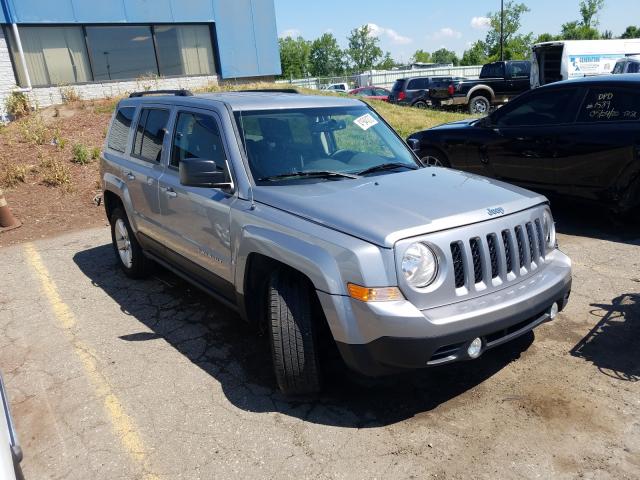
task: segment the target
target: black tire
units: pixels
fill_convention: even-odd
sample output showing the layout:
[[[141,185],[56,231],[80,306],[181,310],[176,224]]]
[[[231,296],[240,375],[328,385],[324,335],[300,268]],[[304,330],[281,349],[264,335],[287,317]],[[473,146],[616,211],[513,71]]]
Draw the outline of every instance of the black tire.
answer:
[[[421,100],[417,100],[412,106],[419,109],[426,109],[428,108],[428,104],[425,101]]]
[[[110,219],[112,243],[116,260],[119,265],[126,275],[132,278],[143,278],[149,275],[153,268],[153,262],[145,256],[137,240],[128,220],[126,213],[120,208],[114,208]],[[125,262],[120,252],[119,244],[124,240],[123,233],[120,229],[122,227],[126,228],[126,242],[128,246],[130,254],[130,262]]]
[[[491,108],[491,104],[490,100],[486,97],[482,95],[478,95],[474,97],[469,101],[469,113],[474,114],[480,114],[485,115],[489,113]]]
[[[268,323],[273,363],[277,383],[281,391],[287,395],[298,395],[315,393],[320,390],[321,382],[316,330],[312,306],[314,293],[307,280],[300,275],[282,268],[273,272],[269,278],[268,291]]]
[[[441,151],[437,149],[433,148],[426,148],[419,151],[418,155],[423,165],[433,167],[441,167],[450,168],[451,166],[450,162],[446,155]]]

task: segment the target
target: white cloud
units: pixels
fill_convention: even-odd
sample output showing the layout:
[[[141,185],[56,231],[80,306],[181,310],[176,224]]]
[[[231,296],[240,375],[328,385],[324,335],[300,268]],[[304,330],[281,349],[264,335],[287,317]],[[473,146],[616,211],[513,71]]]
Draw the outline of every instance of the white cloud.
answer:
[[[287,29],[281,32],[280,31],[279,37],[282,38],[286,38],[288,37],[295,38],[301,35],[301,31],[300,30],[295,28],[290,28],[292,29]]]
[[[449,27],[444,27],[433,33],[428,37],[433,40],[446,39],[451,39],[453,38],[458,39],[462,37],[462,33],[453,29]]]
[[[490,28],[490,18],[481,16],[477,16],[472,18],[470,24],[472,28],[479,30],[486,30]]]
[[[369,23],[368,26],[370,30],[370,35],[376,37],[386,36],[392,43],[398,45],[402,45],[412,43],[412,39],[408,37],[401,35],[393,29],[379,26],[373,23]]]

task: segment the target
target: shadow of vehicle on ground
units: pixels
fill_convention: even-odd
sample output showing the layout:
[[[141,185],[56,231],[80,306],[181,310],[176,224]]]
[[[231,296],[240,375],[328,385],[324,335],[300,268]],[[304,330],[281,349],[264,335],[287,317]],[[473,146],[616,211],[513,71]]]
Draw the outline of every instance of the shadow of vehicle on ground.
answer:
[[[552,210],[556,224],[556,228],[559,233],[576,236],[580,236],[636,245],[640,245],[640,215],[633,217],[616,218],[608,209],[591,204],[587,204],[570,199],[550,196]]]
[[[120,305],[122,311],[134,317],[152,332],[133,332],[120,338],[125,341],[148,341],[163,338],[192,362],[219,381],[228,400],[237,407],[253,412],[276,412],[321,424],[354,428],[366,428],[392,424],[431,410],[481,383],[518,358],[532,343],[534,335],[530,333],[488,352],[479,360],[378,379],[367,379],[346,372],[346,368],[332,367],[325,377],[325,389],[319,397],[305,399],[284,397],[277,389],[272,371],[268,342],[237,315],[168,271],[159,268],[155,277],[141,281],[130,280],[116,266],[111,244],[76,253],[73,259],[82,272],[98,287]]]
[[[603,317],[590,332],[571,351],[571,355],[582,358],[593,363],[601,372],[613,378],[633,382],[640,381],[640,357],[638,353],[638,341],[640,337],[640,294],[624,294],[614,299],[610,305],[602,304],[591,304],[595,309],[590,313]]]

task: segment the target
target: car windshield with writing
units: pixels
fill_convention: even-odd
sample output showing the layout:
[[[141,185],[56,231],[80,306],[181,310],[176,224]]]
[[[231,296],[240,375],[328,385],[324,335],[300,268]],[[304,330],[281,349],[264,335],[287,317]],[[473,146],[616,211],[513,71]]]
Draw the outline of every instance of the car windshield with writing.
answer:
[[[243,139],[252,175],[258,184],[263,185],[286,182],[307,182],[348,180],[363,176],[387,174],[420,168],[413,153],[381,119],[375,112],[364,107],[325,107],[262,111],[246,111],[237,113],[236,117]]]

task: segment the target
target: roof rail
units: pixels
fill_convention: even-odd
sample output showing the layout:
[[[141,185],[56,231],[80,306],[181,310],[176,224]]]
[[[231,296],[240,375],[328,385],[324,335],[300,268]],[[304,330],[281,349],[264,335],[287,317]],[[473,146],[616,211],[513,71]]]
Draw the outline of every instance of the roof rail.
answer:
[[[238,90],[236,91],[241,93],[244,92],[254,92],[275,93],[284,93],[299,94],[299,91],[293,88],[284,88],[280,89],[276,88],[266,88],[262,89],[256,89]]]
[[[180,89],[176,90],[150,90],[146,91],[134,92],[129,95],[129,98],[133,98],[142,97],[148,95],[158,95],[165,94],[177,96],[193,96],[193,93],[191,91],[184,89]]]

